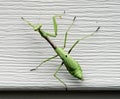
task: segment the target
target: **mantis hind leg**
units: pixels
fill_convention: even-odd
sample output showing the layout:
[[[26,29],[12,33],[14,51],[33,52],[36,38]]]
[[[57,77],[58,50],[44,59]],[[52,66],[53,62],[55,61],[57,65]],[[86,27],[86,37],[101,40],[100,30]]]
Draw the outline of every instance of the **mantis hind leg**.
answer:
[[[65,86],[67,92],[67,86],[57,75],[58,71],[59,71],[63,64],[63,62],[62,62],[55,72],[54,75],[54,77],[58,80]]]
[[[82,38],[77,40],[72,46],[69,50],[68,52],[69,54],[72,50],[80,41],[85,39],[89,37],[94,35],[100,28],[100,25],[94,32],[89,35],[86,36]]]

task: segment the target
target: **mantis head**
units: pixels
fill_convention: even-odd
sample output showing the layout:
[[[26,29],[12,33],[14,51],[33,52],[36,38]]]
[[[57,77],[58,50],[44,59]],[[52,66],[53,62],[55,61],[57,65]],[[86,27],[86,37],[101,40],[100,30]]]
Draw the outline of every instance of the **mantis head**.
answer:
[[[33,27],[34,31],[38,31],[40,28],[41,30],[42,24],[38,24],[34,26]]]

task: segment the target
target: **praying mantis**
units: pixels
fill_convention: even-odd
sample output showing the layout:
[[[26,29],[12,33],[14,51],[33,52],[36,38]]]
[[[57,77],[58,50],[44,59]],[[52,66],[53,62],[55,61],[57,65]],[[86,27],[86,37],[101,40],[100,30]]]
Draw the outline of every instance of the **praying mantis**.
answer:
[[[32,30],[39,32],[39,33],[41,36],[42,37],[46,40],[48,41],[48,42],[52,47],[56,53],[56,55],[44,60],[44,61],[41,62],[36,68],[32,69],[31,70],[31,71],[36,70],[44,63],[49,61],[59,56],[61,58],[62,62],[58,67],[54,74],[54,77],[58,80],[64,85],[66,90],[67,90],[67,86],[57,75],[58,72],[63,65],[64,64],[69,73],[74,77],[80,79],[78,80],[83,80],[83,75],[82,70],[79,64],[70,54],[73,49],[80,41],[89,37],[95,34],[100,28],[100,26],[98,27],[97,28],[94,32],[86,36],[75,41],[75,42],[69,50],[68,52],[64,50],[66,46],[66,44],[68,33],[70,30],[76,19],[76,15],[73,19],[72,21],[72,25],[71,23],[67,30],[64,37],[64,44],[63,48],[57,46],[48,38],[51,37],[56,37],[57,35],[58,26],[56,20],[58,18],[63,18],[61,17],[65,14],[65,11],[64,14],[56,15],[55,15],[52,17],[54,30],[54,34],[49,33],[44,31],[42,28],[42,24],[39,24],[35,25],[31,23],[22,17],[20,18],[30,26],[34,29]]]

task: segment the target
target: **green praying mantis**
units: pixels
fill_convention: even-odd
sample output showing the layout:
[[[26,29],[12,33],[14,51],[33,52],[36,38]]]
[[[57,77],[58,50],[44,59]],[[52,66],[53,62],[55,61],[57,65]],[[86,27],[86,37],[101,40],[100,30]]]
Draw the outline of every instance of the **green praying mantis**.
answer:
[[[76,78],[80,79],[78,80],[83,80],[83,75],[82,70],[78,62],[74,59],[72,58],[74,57],[70,56],[70,53],[73,49],[80,41],[89,37],[95,34],[100,28],[100,26],[92,33],[91,34],[84,37],[80,39],[79,39],[76,41],[75,42],[69,50],[67,53],[65,50],[64,50],[66,46],[66,44],[68,33],[70,30],[76,19],[76,15],[73,19],[72,22],[68,28],[65,34],[64,40],[64,44],[63,48],[57,46],[48,38],[51,37],[56,37],[57,35],[58,26],[56,20],[56,18],[62,18],[62,17],[65,13],[64,11],[64,14],[58,15],[56,15],[52,17],[54,29],[54,34],[49,33],[44,31],[42,28],[42,24],[39,24],[35,25],[31,23],[22,17],[21,17],[23,20],[24,21],[30,26],[34,29],[32,30],[39,32],[39,33],[41,36],[42,37],[46,40],[48,41],[48,42],[52,47],[56,53],[57,55],[51,57],[41,62],[36,68],[32,69],[31,70],[31,71],[36,70],[44,63],[49,61],[57,57],[58,55],[61,58],[62,62],[58,67],[54,74],[54,76],[57,80],[58,79],[65,87],[67,91],[67,86],[57,75],[58,72],[63,65],[64,64],[69,73]]]

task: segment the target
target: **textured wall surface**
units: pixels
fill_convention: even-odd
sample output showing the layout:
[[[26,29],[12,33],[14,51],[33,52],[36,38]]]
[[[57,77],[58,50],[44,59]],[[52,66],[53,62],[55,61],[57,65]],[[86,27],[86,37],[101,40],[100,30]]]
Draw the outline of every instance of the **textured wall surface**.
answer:
[[[89,34],[96,30],[97,26],[101,26],[101,29],[93,36],[81,41],[73,50],[71,54],[80,64],[83,70],[84,77],[84,81],[81,81],[73,77],[67,72],[65,67],[63,66],[57,75],[67,84],[69,90],[77,90],[106,89],[119,89],[120,87],[120,26],[120,0],[0,0],[0,90],[29,90],[33,89],[36,90],[55,90],[53,89],[64,90],[65,88],[59,81],[55,79],[53,75],[57,67],[61,63],[61,59],[57,58],[52,60],[49,62],[44,64],[36,71],[31,71],[29,70],[39,65],[41,61],[47,58],[56,54],[49,44],[45,40],[39,36],[39,33],[35,32],[27,25],[20,19],[23,17],[34,23],[34,24],[41,23],[43,24],[43,29],[49,32],[53,32],[52,20],[52,16],[56,14],[61,14],[65,9],[66,13],[61,20],[59,18],[57,21],[59,25],[58,36],[55,38],[51,38],[56,45],[63,46],[64,35],[66,30],[71,23],[74,16],[78,16],[74,24],[69,33],[66,51],[70,50],[69,49],[76,40]]]

